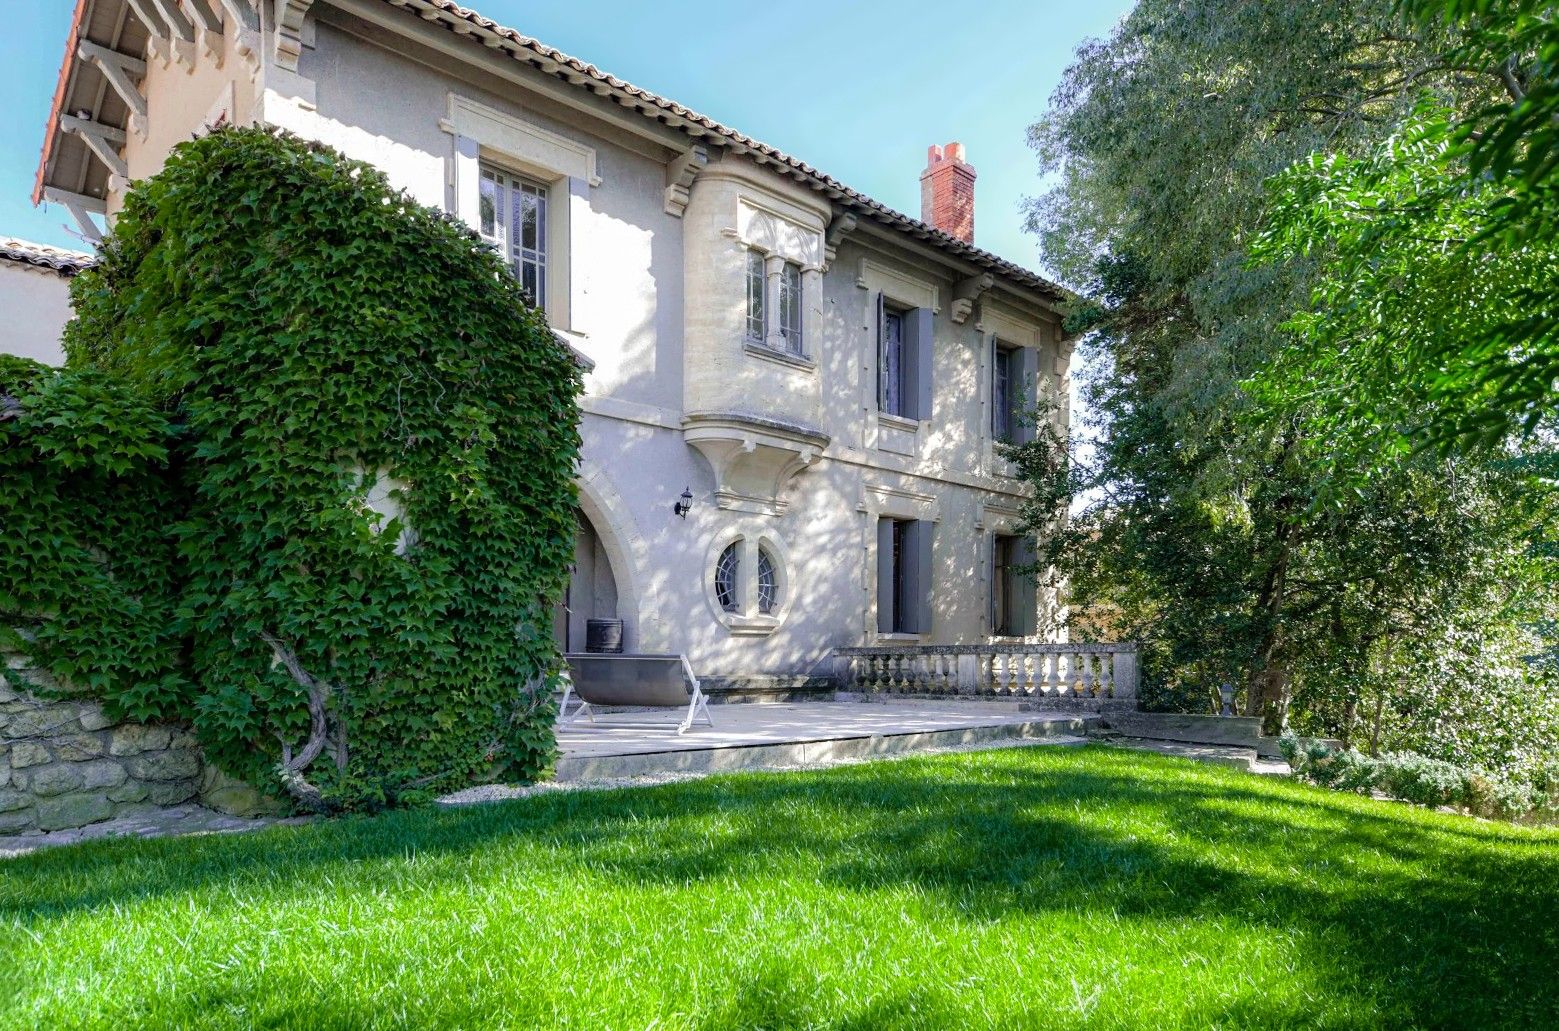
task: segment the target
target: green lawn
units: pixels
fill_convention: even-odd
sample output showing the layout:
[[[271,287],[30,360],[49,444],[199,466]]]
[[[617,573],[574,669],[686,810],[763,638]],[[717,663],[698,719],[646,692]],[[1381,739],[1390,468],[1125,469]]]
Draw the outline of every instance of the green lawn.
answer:
[[[0,1027],[185,1027],[731,1028],[1313,1026],[1559,1026],[1559,833],[1484,823],[1145,754],[1092,746],[965,753],[781,775],[750,774],[612,793],[567,793],[459,810],[411,812],[227,837],[94,843],[0,863]]]

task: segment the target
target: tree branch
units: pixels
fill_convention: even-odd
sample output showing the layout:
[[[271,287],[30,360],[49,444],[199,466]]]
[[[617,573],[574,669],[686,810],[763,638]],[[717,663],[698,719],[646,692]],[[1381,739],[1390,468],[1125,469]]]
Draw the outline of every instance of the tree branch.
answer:
[[[315,812],[328,812],[332,808],[318,788],[310,784],[302,774],[323,751],[329,740],[327,714],[329,687],[304,670],[294,651],[268,632],[260,631],[260,637],[271,649],[276,661],[284,667],[293,680],[307,691],[310,733],[302,749],[294,756],[289,743],[278,733],[282,746],[282,758],[278,771],[283,786],[297,801]],[[340,756],[345,752],[345,727],[340,730]]]

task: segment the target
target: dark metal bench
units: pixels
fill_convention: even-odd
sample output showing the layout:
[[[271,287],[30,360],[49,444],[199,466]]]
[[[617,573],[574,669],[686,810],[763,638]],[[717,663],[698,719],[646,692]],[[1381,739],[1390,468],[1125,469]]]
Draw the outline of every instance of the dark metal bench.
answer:
[[[574,653],[566,656],[570,672],[559,714],[560,724],[572,724],[583,716],[595,722],[595,706],[687,708],[687,714],[677,729],[678,734],[686,733],[700,714],[711,727],[713,722],[707,710],[707,700],[687,659],[682,655],[653,655]],[[579,703],[572,713],[567,709],[572,699]]]

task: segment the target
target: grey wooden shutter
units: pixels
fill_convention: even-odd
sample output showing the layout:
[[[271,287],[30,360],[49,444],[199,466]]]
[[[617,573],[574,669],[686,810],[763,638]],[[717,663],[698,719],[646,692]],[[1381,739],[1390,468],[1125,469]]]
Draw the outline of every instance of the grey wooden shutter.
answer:
[[[906,606],[904,625],[909,632],[924,634],[932,631],[932,545],[934,525],[931,521],[917,520],[907,525],[902,560],[904,564],[904,597],[901,602]]]
[[[1013,434],[1016,443],[1028,443],[1034,441],[1038,436],[1036,418],[1044,417],[1039,410],[1040,399],[1038,387],[1039,352],[1036,348],[1017,348],[1013,355],[1014,361],[1013,376],[1018,403]]]
[[[878,410],[885,411],[887,406],[887,385],[885,371],[887,367],[886,340],[886,325],[884,295],[879,290],[875,296],[875,329],[876,351]]]
[[[931,308],[915,308],[904,316],[905,332],[905,415],[918,420],[932,419],[933,315]]]
[[[998,536],[993,533],[987,533],[986,538],[988,553],[986,564],[988,583],[987,627],[989,633],[993,634],[997,632],[998,603],[996,599],[1001,588],[1001,584],[998,549]]]
[[[893,554],[894,521],[890,519],[880,518],[877,524],[877,625],[879,633],[893,633],[895,609],[895,584]]]
[[[1021,571],[1016,574],[1012,602],[1016,610],[1010,617],[1015,633],[1025,636],[1036,634],[1038,625],[1037,606],[1037,573],[1029,572],[1037,560],[1036,550],[1033,539],[1026,534],[1015,539],[1013,562]]]

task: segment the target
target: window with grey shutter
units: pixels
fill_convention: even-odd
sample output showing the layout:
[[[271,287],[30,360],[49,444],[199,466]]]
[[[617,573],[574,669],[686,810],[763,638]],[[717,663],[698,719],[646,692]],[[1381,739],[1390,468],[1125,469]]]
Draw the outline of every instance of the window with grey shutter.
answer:
[[[1016,443],[1030,443],[1038,437],[1036,418],[1044,415],[1037,410],[1041,400],[1038,389],[1038,351],[1033,348],[1014,348],[1012,355],[1012,377],[1015,387],[1014,414],[1012,418],[1011,439]]]
[[[884,308],[881,312],[881,347],[880,370],[881,410],[889,415],[908,416],[905,407],[906,397],[904,378],[905,354],[905,321],[902,313]]]
[[[1005,443],[1014,441],[1015,406],[1014,389],[1014,350],[998,341],[993,341],[992,358],[992,396],[991,400],[992,418],[992,436],[994,440]]]
[[[1014,636],[1030,636],[1036,634],[1038,629],[1037,594],[1037,576],[1034,568],[1037,558],[1034,542],[1028,535],[1013,537],[1011,557],[1012,571],[1010,628]]]
[[[903,521],[903,537],[900,549],[901,582],[898,603],[901,632],[923,634],[930,633],[932,629],[932,542],[934,525],[930,520]]]
[[[933,314],[931,308],[915,308],[904,313],[902,373],[904,400],[900,414],[916,420],[930,420],[932,415],[933,339]]]
[[[879,518],[877,526],[877,623],[879,633],[891,633],[895,631],[897,574],[895,558],[896,548],[896,521],[890,518]]]

